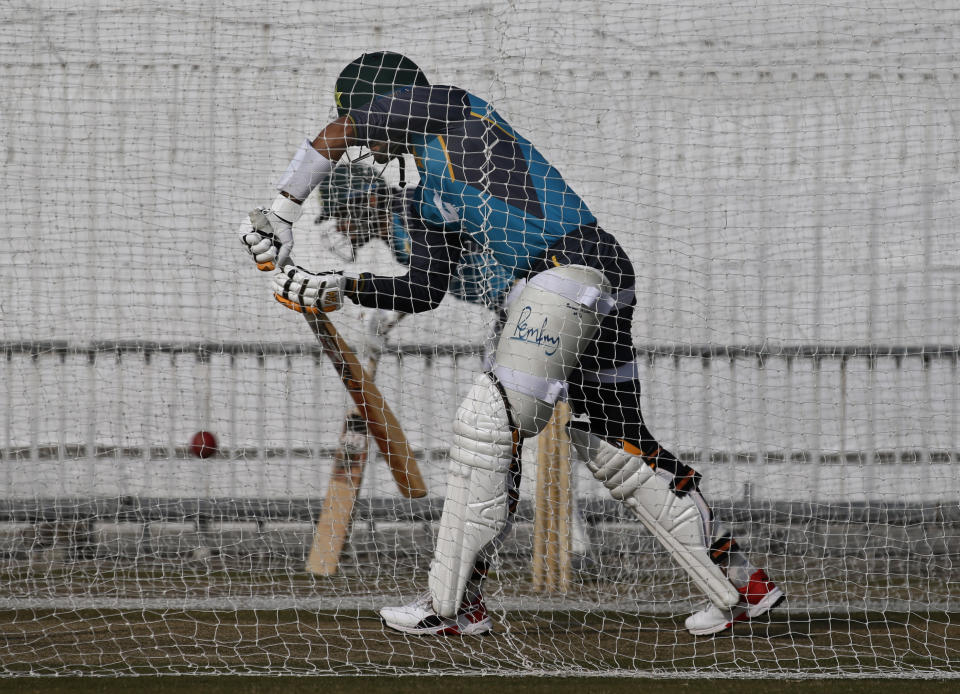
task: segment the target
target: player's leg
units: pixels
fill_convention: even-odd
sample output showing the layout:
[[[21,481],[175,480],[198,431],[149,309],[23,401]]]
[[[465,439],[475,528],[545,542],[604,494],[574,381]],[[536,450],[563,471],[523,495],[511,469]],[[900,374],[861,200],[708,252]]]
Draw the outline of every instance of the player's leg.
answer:
[[[700,474],[680,461],[654,438],[643,422],[640,406],[640,384],[628,363],[614,369],[606,369],[598,378],[590,372],[583,373],[583,380],[571,383],[571,402],[576,410],[588,415],[591,432],[571,432],[572,440],[592,456],[591,469],[615,497],[625,502],[663,543],[696,583],[711,599],[711,605],[686,619],[686,628],[699,635],[717,633],[730,627],[735,622],[755,618],[769,611],[784,599],[783,592],[771,582],[764,571],[753,565],[730,532],[717,522],[700,489]],[[737,593],[731,593],[724,583],[732,585]]]
[[[730,609],[722,609],[711,603],[685,620],[685,627],[694,635],[707,635],[721,632],[731,627],[734,623],[760,617],[783,602],[785,597],[781,589],[771,581],[764,570],[754,565],[728,528],[717,521],[700,488],[701,475],[680,461],[657,442],[645,425],[641,423],[640,432],[634,450],[656,469],[669,475],[673,489],[686,490],[700,511],[708,530],[706,534],[710,541],[709,558],[721,569],[740,594],[737,604]],[[630,443],[624,440],[624,449],[630,449]]]
[[[508,527],[510,498],[510,474],[515,465],[520,440],[537,434],[547,423],[571,373],[586,345],[592,340],[602,318],[615,304],[608,283],[600,270],[584,266],[551,267],[531,278],[508,307],[505,326],[497,345],[493,374],[481,374],[456,414],[446,497],[440,522],[436,548],[428,579],[433,615],[425,601],[410,613],[422,617],[419,623],[404,630],[420,633],[453,633],[462,626],[461,616],[470,605],[463,600],[482,551]],[[407,627],[391,620],[397,615],[381,613],[389,627]]]
[[[480,551],[504,529],[508,516],[507,476],[516,451],[508,445],[539,433],[550,419],[554,406],[581,354],[594,335],[610,300],[609,286],[601,271],[583,266],[552,267],[531,278],[508,306],[504,328],[497,344],[493,374],[482,374],[457,414],[448,486],[429,583],[437,613],[452,618],[460,603],[468,580]]]
[[[519,438],[511,425],[504,398],[497,383],[487,374],[481,374],[456,413],[444,505],[440,520],[436,547],[430,569],[427,592],[406,605],[386,607],[380,610],[380,615],[386,625],[399,631],[414,634],[483,634],[492,627],[479,587],[486,572],[486,563],[482,553],[507,533],[516,503],[519,474]]]

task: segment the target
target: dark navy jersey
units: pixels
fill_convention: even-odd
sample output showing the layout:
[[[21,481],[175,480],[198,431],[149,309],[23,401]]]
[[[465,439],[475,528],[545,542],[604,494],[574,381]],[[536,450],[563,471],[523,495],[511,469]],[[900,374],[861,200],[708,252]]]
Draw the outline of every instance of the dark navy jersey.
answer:
[[[461,252],[459,261],[449,280],[448,292],[457,299],[495,309],[501,306],[514,281],[512,274],[508,269],[497,264],[491,254],[476,246],[470,238],[460,236],[465,245]],[[394,204],[388,244],[395,259],[403,265],[411,265],[412,245],[411,235],[407,227],[407,221],[410,215],[408,201],[398,195],[398,204]]]
[[[410,274],[405,278],[375,278],[366,282],[358,297],[360,303],[410,312],[433,308],[443,295],[465,249],[477,249],[486,254],[512,279],[524,276],[549,247],[575,229],[596,223],[592,213],[556,170],[486,102],[461,89],[449,86],[405,87],[348,113],[360,143],[400,143],[414,155],[421,181],[411,200],[417,221],[409,226],[411,245]]]

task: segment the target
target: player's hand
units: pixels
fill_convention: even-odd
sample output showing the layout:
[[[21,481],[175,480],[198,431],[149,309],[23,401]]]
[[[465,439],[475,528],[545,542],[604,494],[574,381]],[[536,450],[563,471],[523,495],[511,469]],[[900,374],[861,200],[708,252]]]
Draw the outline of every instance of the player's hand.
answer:
[[[358,279],[357,275],[347,275],[341,272],[329,272],[313,273],[296,265],[287,265],[274,276],[274,295],[276,300],[292,310],[309,313],[328,312],[337,310],[342,307],[344,295],[348,296],[357,290]]]
[[[363,327],[364,353],[368,358],[379,359],[385,349],[387,336],[390,331],[405,314],[385,309],[366,309],[362,317]]]
[[[283,267],[288,264],[294,243],[293,238],[292,223],[283,219],[271,210],[259,207],[249,213],[251,228],[241,235],[241,239],[256,262],[258,268],[262,271],[271,271],[278,267]]]
[[[265,213],[261,207],[249,213],[249,220],[240,225],[240,235],[241,241],[249,254],[253,257],[258,269],[262,271],[273,271],[276,267],[276,259],[280,244],[272,232],[263,232],[254,225],[262,221],[258,218]]]

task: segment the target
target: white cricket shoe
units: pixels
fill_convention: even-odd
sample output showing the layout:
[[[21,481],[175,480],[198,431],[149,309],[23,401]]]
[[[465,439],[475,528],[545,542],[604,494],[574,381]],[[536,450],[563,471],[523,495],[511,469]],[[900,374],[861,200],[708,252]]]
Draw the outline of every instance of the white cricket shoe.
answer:
[[[384,607],[379,612],[382,620],[386,626],[401,632],[411,634],[454,635],[477,635],[489,632],[493,628],[493,623],[487,612],[482,596],[477,596],[468,602],[466,597],[454,619],[441,617],[434,610],[432,596],[427,592],[406,605]]]
[[[708,607],[692,615],[685,620],[685,627],[691,634],[700,636],[719,633],[730,628],[737,622],[750,620],[763,615],[783,602],[785,595],[768,577],[761,568],[751,576],[748,584],[739,590],[741,597],[737,605],[727,610],[722,610],[711,603]]]

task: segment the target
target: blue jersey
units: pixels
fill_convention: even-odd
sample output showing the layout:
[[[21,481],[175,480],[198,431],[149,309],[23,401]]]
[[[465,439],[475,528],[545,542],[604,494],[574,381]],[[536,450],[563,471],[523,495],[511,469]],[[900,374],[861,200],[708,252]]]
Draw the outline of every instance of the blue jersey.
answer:
[[[480,252],[512,279],[523,277],[549,247],[572,231],[597,222],[583,201],[537,150],[484,101],[455,86],[405,87],[348,113],[360,143],[386,142],[400,143],[415,156],[421,181],[410,201],[418,223],[410,226],[411,248],[409,286],[401,286],[396,278],[371,278],[357,296],[360,303],[409,311],[426,310],[435,306],[449,286],[439,275],[453,275],[463,253]]]

